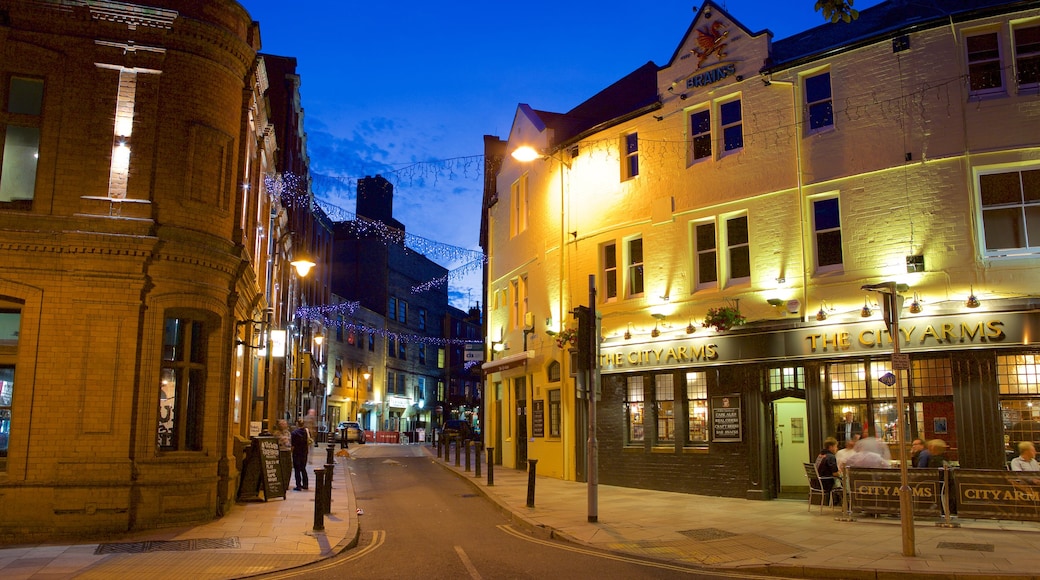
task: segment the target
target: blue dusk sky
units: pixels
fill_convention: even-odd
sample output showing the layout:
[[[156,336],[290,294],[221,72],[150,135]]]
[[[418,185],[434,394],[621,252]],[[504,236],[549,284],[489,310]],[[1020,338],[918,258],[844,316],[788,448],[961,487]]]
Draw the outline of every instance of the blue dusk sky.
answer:
[[[336,221],[353,218],[357,178],[381,173],[395,185],[394,217],[406,225],[408,233],[454,248],[478,251],[483,161],[483,134],[507,138],[517,105],[524,102],[536,109],[566,112],[648,61],[667,64],[701,5],[687,0],[663,0],[649,5],[603,0],[500,2],[448,2],[325,0],[239,0],[260,25],[262,52],[297,58],[315,193]],[[776,41],[824,23],[822,15],[813,11],[814,0],[729,0],[716,3],[754,33],[768,28]],[[471,256],[456,250],[453,261],[436,260],[459,271],[449,284],[451,304],[464,309],[482,302],[480,270],[460,268]],[[853,6],[860,10],[880,3],[876,0],[862,0]]]

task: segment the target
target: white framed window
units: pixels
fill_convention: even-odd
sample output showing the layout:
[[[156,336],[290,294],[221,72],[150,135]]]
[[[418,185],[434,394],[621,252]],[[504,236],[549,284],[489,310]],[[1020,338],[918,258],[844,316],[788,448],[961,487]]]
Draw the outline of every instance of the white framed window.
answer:
[[[804,77],[805,110],[806,134],[813,134],[833,127],[834,121],[830,71],[826,71],[819,73]]]
[[[520,282],[518,277],[510,281],[511,286],[512,304],[510,315],[510,328],[518,328],[521,319],[520,312]]]
[[[549,437],[560,437],[561,433],[561,389],[548,390],[549,408]]]
[[[162,357],[159,384],[157,446],[158,451],[200,451],[203,447],[203,434],[205,422],[204,407],[207,370],[207,329],[203,321],[189,316],[169,316],[164,320]]]
[[[617,300],[618,287],[617,246],[615,242],[610,242],[602,246],[601,257],[601,268],[603,284],[603,298],[604,302],[611,302]]]
[[[712,221],[693,223],[694,261],[694,268],[695,290],[716,288],[718,284],[718,251],[716,231],[716,222]]]
[[[626,443],[630,444],[642,442],[645,436],[644,429],[644,406],[645,398],[643,376],[627,376],[626,395]]]
[[[816,272],[823,272],[841,270],[843,263],[841,221],[839,198],[835,195],[812,200],[813,220],[816,266]]]
[[[628,240],[627,245],[627,253],[628,297],[641,296],[644,291],[644,268],[643,241],[641,237]]]
[[[669,443],[675,441],[675,411],[674,378],[672,374],[655,374],[654,379],[654,395],[657,424],[656,443]]]
[[[741,150],[743,146],[742,117],[741,100],[738,98],[723,102],[719,106],[719,122],[723,148],[721,153],[722,155]]]
[[[622,161],[623,165],[622,170],[622,179],[626,180],[634,178],[639,175],[639,149],[638,134],[634,132],[624,135],[622,139],[623,153]]]
[[[1013,29],[1013,33],[1015,52],[1015,65],[1017,82],[1020,90],[1024,88],[1040,88],[1040,23],[1034,21],[1031,25],[1018,26]]]
[[[688,431],[687,444],[694,445],[703,445],[709,442],[708,420],[707,374],[703,371],[686,372],[687,409],[688,415]]]
[[[16,76],[12,76],[0,96],[0,147],[3,156],[0,165],[0,209],[30,209],[34,198],[39,153],[44,87],[44,80]]]
[[[712,156],[712,142],[711,119],[710,107],[706,106],[702,109],[693,111],[689,116],[690,128],[690,153],[691,157],[690,162],[693,163],[702,159],[710,159]]]
[[[981,219],[982,239],[984,243],[984,253],[991,257],[1040,253],[1040,164],[1018,168],[1003,168],[979,171],[977,178],[978,195],[982,214]]]
[[[975,96],[982,96],[1005,93],[1000,41],[998,31],[990,31],[965,36],[965,44],[967,57],[970,95]]]
[[[518,326],[522,326],[525,324],[527,312],[529,312],[529,302],[528,281],[527,274],[519,277],[520,307],[518,322]]]
[[[510,238],[514,237],[525,231],[528,223],[528,173],[523,173],[519,179],[512,184],[510,192],[511,203]]]
[[[730,285],[743,283],[750,280],[750,252],[748,222],[747,214],[725,218],[725,242],[727,257],[728,280]]]

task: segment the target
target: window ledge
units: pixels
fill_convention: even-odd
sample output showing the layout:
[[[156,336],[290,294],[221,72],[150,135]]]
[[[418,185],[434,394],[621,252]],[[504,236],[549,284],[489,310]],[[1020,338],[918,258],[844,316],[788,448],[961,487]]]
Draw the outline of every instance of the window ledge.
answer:
[[[622,453],[640,453],[644,451],[644,447],[641,445],[635,445],[629,444],[622,448]]]
[[[709,450],[707,446],[703,447],[683,447],[683,454],[708,454]]]
[[[660,446],[655,446],[651,448],[651,453],[660,454],[671,454],[675,453],[674,445],[670,447]]]

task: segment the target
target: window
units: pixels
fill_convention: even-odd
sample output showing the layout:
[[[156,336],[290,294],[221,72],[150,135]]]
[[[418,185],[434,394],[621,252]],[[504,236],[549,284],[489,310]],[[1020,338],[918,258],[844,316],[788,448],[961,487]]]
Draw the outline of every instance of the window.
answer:
[[[1015,57],[1018,87],[1029,86],[1035,87],[1040,86],[1040,25],[1018,27],[1014,29]]]
[[[638,137],[637,133],[631,133],[624,136],[623,179],[631,179],[639,175],[638,141]]]
[[[547,381],[551,383],[554,382],[560,382],[561,378],[561,365],[559,361],[553,361],[548,364],[547,370]]]
[[[426,345],[421,343],[417,346],[418,358],[418,362],[423,365],[427,364],[426,363]]]
[[[398,373],[396,383],[395,393],[399,395],[406,395],[406,373]]]
[[[710,158],[712,153],[712,142],[710,116],[710,109],[705,109],[690,115],[690,128],[692,151],[692,160],[694,161],[705,158]]]
[[[426,377],[418,377],[417,380],[416,391],[414,400],[418,401],[419,400],[426,399],[426,391],[427,381]]]
[[[398,357],[402,360],[407,360],[407,350],[405,341],[401,340],[398,344]]]
[[[811,134],[825,129],[834,125],[830,76],[829,71],[805,78],[805,104],[808,117],[808,133]]]
[[[716,225],[714,221],[694,225],[694,229],[696,288],[716,287],[718,280],[718,264],[716,230]]]
[[[368,349],[371,353],[375,351],[375,334],[373,333],[369,333],[368,338]]]
[[[644,430],[643,426],[644,414],[644,389],[642,376],[631,376],[627,378],[626,403],[627,439],[629,443],[634,442],[640,442],[644,440]]]
[[[549,403],[549,437],[560,437],[561,415],[561,391],[558,389],[548,391]]]
[[[528,219],[528,190],[527,186],[528,174],[524,173],[518,180],[511,185],[511,198],[512,202],[511,209],[512,214],[511,225],[511,237],[514,237],[526,230]]]
[[[981,201],[983,233],[986,253],[990,255],[1007,255],[1010,250],[1040,250],[1040,167],[1033,169],[1027,169],[984,174],[979,175],[979,189]]]
[[[343,342],[344,338],[344,320],[342,315],[338,315],[337,319],[336,330],[336,338],[337,342]],[[350,335],[353,336],[353,330]]]
[[[511,325],[512,329],[518,327],[520,318],[520,296],[519,279],[513,279],[511,282],[512,298]]]
[[[511,285],[513,294],[513,309],[511,315],[512,328],[518,328],[524,324],[526,314],[528,310],[528,290],[527,285],[528,281],[526,276],[521,276],[511,281]]]
[[[1017,443],[1030,441],[1040,448],[1040,373],[1040,356],[1033,354],[1018,354],[997,356],[997,375],[1000,397],[1000,409],[1003,420],[1005,453],[1007,457],[1018,456]]]
[[[189,318],[170,317],[165,320],[163,336],[163,346],[159,390],[157,445],[160,451],[197,451],[202,449],[203,418],[206,369],[206,342],[203,322]]]
[[[731,282],[737,282],[744,281],[750,278],[750,262],[748,220],[746,215],[732,218],[726,220],[726,241],[728,253],[729,278]]]
[[[997,32],[972,35],[965,38],[965,44],[967,52],[969,87],[972,95],[978,96],[987,94],[1002,93],[1004,88],[999,41]]]
[[[387,316],[390,320],[396,320],[397,312],[397,299],[394,297],[389,297],[388,301]]]
[[[417,316],[418,317],[417,324],[419,330],[426,330],[426,321],[427,311],[423,308],[419,308]]]
[[[826,271],[840,268],[843,262],[839,199],[835,197],[813,200],[813,224],[815,235],[817,271]]]
[[[13,394],[15,375],[15,365],[20,327],[20,311],[0,309],[0,472],[6,471],[7,464],[9,440],[12,429],[13,405]]]
[[[609,302],[617,299],[618,280],[617,261],[617,251],[616,244],[612,242],[603,246],[602,257],[602,276],[604,287],[603,291],[604,301]]]
[[[397,354],[396,337],[392,335],[387,335],[386,339],[388,347],[387,348],[387,352],[388,356],[396,358]]]
[[[629,296],[637,296],[642,294],[644,290],[644,272],[643,249],[643,240],[639,238],[628,241],[628,268]]]
[[[43,80],[12,76],[7,87],[7,105],[0,113],[0,147],[2,154],[0,165],[0,209],[30,209],[34,197],[39,150],[44,84]]]
[[[655,386],[655,409],[657,420],[657,442],[673,442],[675,437],[674,381],[672,374],[659,374],[654,376]]]
[[[707,374],[701,370],[700,372],[686,372],[686,383],[688,414],[689,419],[688,424],[688,444],[706,444],[708,440],[708,419]]]
[[[398,308],[397,321],[403,324],[407,324],[407,311],[408,307],[407,303],[403,300],[398,299]]]
[[[445,368],[445,349],[441,348],[438,351],[437,368],[441,368],[441,369]]]
[[[743,143],[741,102],[739,98],[721,104],[719,109],[720,125],[723,141],[723,148],[724,152],[729,152],[742,149]]]

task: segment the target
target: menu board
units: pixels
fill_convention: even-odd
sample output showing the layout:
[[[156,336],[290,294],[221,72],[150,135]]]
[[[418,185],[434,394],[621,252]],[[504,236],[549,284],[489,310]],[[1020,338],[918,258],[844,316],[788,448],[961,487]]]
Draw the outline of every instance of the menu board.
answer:
[[[544,437],[544,400],[534,400],[533,403],[532,428],[532,437]]]
[[[712,419],[712,442],[742,442],[741,400],[739,395],[729,395],[720,397],[712,397],[711,401]]]
[[[286,491],[279,475],[280,466],[278,442],[276,437],[256,437],[253,444],[258,448],[261,467],[261,481],[263,486],[265,501],[277,497],[285,498]]]

